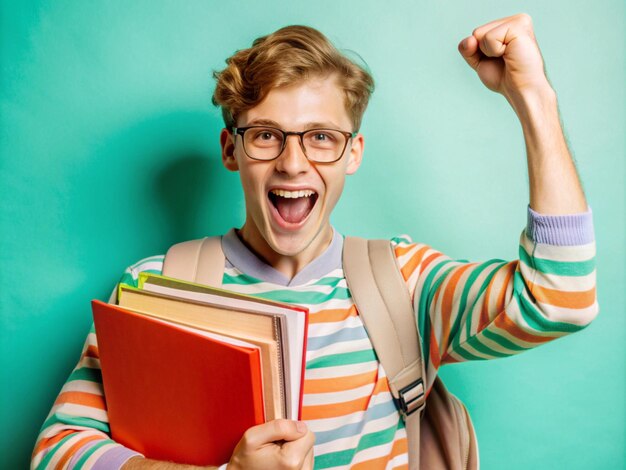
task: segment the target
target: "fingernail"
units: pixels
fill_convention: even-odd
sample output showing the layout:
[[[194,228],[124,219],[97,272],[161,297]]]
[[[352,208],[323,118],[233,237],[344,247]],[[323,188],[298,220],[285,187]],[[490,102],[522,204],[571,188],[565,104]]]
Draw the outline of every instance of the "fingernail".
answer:
[[[463,49],[467,48],[468,40],[466,37],[462,42],[461,44]]]
[[[302,433],[306,432],[307,428],[306,424],[304,422],[298,421],[296,423],[296,427],[298,431],[298,432]]]

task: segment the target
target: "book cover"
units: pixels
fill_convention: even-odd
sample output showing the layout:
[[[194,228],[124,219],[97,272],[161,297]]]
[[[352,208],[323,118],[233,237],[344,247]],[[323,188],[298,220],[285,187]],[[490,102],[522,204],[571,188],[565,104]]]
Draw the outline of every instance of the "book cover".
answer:
[[[98,301],[92,301],[92,308],[96,330],[112,438],[152,459],[199,465],[219,465],[228,461],[236,444],[248,428],[264,422],[262,378],[259,349],[253,345],[186,328]]]

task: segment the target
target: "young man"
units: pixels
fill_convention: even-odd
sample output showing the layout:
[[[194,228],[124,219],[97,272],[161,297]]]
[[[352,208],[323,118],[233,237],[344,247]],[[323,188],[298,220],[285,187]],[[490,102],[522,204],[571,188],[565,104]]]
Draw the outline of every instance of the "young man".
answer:
[[[224,167],[239,172],[245,196],[246,218],[243,226],[226,234],[221,241],[227,259],[222,283],[225,288],[307,306],[311,311],[304,390],[303,422],[277,420],[251,428],[240,438],[227,469],[284,468],[404,468],[408,465],[405,428],[389,391],[384,369],[379,364],[347,288],[341,264],[342,238],[331,226],[328,219],[341,194],[346,176],[357,171],[362,159],[365,138],[357,131],[374,84],[369,74],[342,56],[319,32],[307,27],[288,27],[255,41],[252,48],[237,52],[217,78],[214,102],[222,107],[226,127],[220,135]],[[401,238],[392,240],[398,264],[414,302],[423,342],[427,387],[432,385],[439,367],[444,363],[509,356],[582,328],[596,316],[593,228],[590,214],[560,127],[555,94],[545,75],[529,16],[518,15],[485,24],[460,43],[458,50],[488,88],[504,95],[520,119],[526,142],[530,185],[529,221],[520,241],[520,261],[473,264],[452,261],[429,247]],[[179,464],[150,461],[111,440],[100,376],[96,338],[92,330],[79,363],[65,385],[41,431],[33,453],[32,468],[156,468],[191,468]],[[143,260],[126,271],[121,281],[135,286],[139,271],[161,272],[163,256]]]

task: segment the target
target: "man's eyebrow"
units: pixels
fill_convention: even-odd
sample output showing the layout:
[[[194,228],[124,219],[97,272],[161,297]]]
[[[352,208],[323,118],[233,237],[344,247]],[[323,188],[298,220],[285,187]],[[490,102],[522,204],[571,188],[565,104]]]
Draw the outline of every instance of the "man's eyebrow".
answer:
[[[250,126],[259,125],[265,125],[280,128],[280,125],[276,122],[272,120],[259,118],[260,119],[254,119],[248,123],[247,122],[246,127]]]
[[[318,121],[314,122],[304,123],[304,129],[329,128],[334,129],[338,129],[341,127],[336,124],[330,121],[326,122],[319,122]],[[259,125],[275,127],[280,129],[284,128],[277,122],[269,119],[259,118],[258,119],[254,119],[248,123],[247,123],[245,127]]]

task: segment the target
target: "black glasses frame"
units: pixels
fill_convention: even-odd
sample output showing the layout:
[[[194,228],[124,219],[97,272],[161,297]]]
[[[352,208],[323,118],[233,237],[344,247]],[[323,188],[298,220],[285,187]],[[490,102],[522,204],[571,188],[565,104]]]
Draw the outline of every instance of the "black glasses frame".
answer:
[[[319,128],[309,129],[301,132],[291,131],[285,131],[281,129],[269,126],[250,126],[246,127],[232,127],[231,131],[234,136],[239,135],[242,137],[242,143],[244,151],[249,158],[258,161],[271,161],[277,159],[282,153],[286,147],[287,137],[290,135],[298,135],[301,148],[304,154],[309,161],[316,163],[327,164],[334,163],[340,160],[343,156],[347,147],[348,141],[356,136],[359,132],[350,132],[337,129],[327,128]],[[325,131],[323,130],[338,132],[342,134],[345,138],[344,146],[338,157],[334,160],[330,161],[319,161],[310,159],[306,152],[306,151],[303,139],[304,134],[316,131]],[[246,150],[244,134],[251,129],[269,129],[277,131],[283,135],[282,143],[280,151],[274,158],[268,159],[261,159],[253,157]]]

